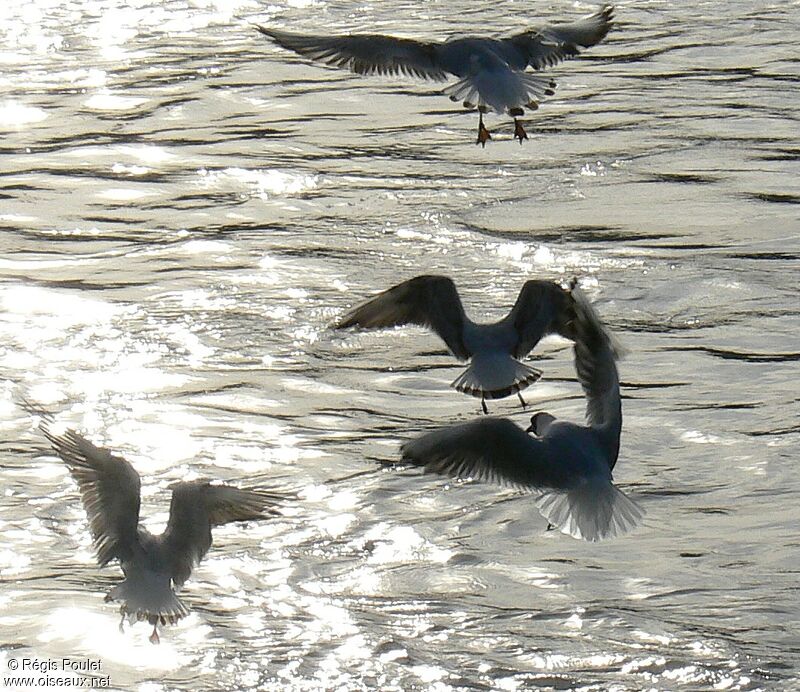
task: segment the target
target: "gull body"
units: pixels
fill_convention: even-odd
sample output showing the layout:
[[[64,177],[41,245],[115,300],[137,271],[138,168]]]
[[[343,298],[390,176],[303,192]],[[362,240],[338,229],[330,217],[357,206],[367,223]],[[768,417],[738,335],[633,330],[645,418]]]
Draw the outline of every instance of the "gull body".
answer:
[[[445,81],[453,75],[459,80],[444,90],[453,101],[461,101],[466,108],[479,110],[480,116],[477,143],[484,145],[491,136],[483,124],[483,114],[491,110],[515,117],[515,137],[521,142],[528,137],[519,119],[526,109],[535,110],[543,97],[554,94],[555,82],[537,71],[579,54],[581,50],[599,43],[612,27],[613,6],[607,5],[596,13],[570,23],[548,24],[501,39],[486,37],[463,37],[440,42],[427,42],[375,34],[359,34],[336,36],[306,35],[255,25],[256,29],[279,45],[311,59],[337,67],[348,68],[359,74],[405,74],[431,80]]]
[[[162,534],[154,535],[139,525],[141,479],[129,462],[106,449],[96,446],[73,430],[55,433],[52,415],[31,402],[24,401],[20,404],[29,412],[40,417],[39,427],[78,485],[87,515],[99,564],[103,566],[116,559],[126,578],[108,592],[105,601],[120,601],[121,629],[126,617],[132,622],[146,620],[154,627],[149,641],[159,643],[158,624],[174,624],[190,612],[174,591],[188,580],[193,568],[205,555],[212,545],[212,527],[236,521],[263,519],[280,513],[274,508],[285,498],[275,493],[257,489],[242,489],[226,484],[215,484],[207,480],[173,483],[168,525]]]
[[[542,372],[518,360],[529,353],[544,336],[552,333],[569,334],[569,293],[552,281],[530,280],[524,284],[512,309],[506,317],[494,323],[476,323],[467,316],[454,283],[449,277],[434,275],[422,275],[403,282],[383,292],[347,313],[334,327],[340,329],[355,326],[363,328],[382,328],[413,324],[430,328],[443,340],[453,355],[461,361],[470,361],[470,365],[451,385],[459,391],[481,398],[483,410],[487,412],[485,399],[502,398],[517,392],[524,406],[520,391],[540,378]]]
[[[616,363],[618,349],[591,306],[578,289],[572,288],[573,308],[570,312],[574,338],[575,365],[587,402],[586,426],[559,420],[545,412],[535,414],[527,431],[507,419],[487,418],[436,430],[404,444],[402,450],[403,460],[424,467],[426,471],[456,477],[489,481],[535,493],[537,507],[550,523],[569,535],[591,541],[597,541],[627,532],[637,524],[643,513],[637,505],[613,484],[612,471],[618,459],[622,421],[622,412]]]

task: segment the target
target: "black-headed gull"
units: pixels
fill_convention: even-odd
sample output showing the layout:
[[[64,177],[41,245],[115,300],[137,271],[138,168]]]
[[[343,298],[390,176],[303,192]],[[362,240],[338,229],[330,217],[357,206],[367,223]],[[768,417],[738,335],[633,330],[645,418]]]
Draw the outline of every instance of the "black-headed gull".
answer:
[[[432,431],[404,444],[402,450],[403,460],[424,467],[426,471],[456,477],[490,481],[535,493],[538,510],[553,525],[573,537],[596,541],[627,532],[644,516],[639,506],[612,483],[612,474],[619,452],[622,417],[618,375],[616,366],[617,350],[613,340],[584,296],[574,289],[575,368],[587,399],[586,426],[559,420],[544,412],[534,414],[527,432],[508,419],[485,418]]]
[[[156,537],[139,525],[140,501],[140,477],[130,463],[106,449],[98,447],[74,431],[54,432],[52,415],[25,399],[20,406],[40,418],[39,427],[78,485],[88,519],[98,562],[102,566],[117,559],[126,578],[106,595],[105,601],[120,601],[121,629],[126,617],[131,621],[147,620],[154,627],[149,641],[159,643],[158,624],[175,623],[190,612],[172,588],[182,586],[212,545],[211,527],[237,521],[256,520],[279,514],[275,508],[286,497],[275,493],[253,489],[242,489],[224,484],[213,484],[206,480],[173,483],[169,520],[164,532]]]
[[[450,385],[459,391],[481,398],[484,412],[489,413],[484,399],[504,398],[516,392],[524,406],[520,391],[540,378],[541,371],[517,360],[528,354],[545,335],[555,333],[570,337],[570,306],[572,302],[568,291],[551,281],[531,280],[524,284],[510,313],[498,322],[485,324],[473,322],[466,315],[454,282],[446,276],[422,275],[398,284],[350,311],[334,327],[339,329],[355,326],[363,328],[382,328],[413,324],[430,328],[443,340],[455,357],[462,361],[470,360],[470,366]]]
[[[444,42],[427,42],[376,34],[359,34],[335,36],[299,34],[256,25],[256,29],[283,47],[306,57],[337,67],[347,68],[359,74],[402,74],[445,82],[452,74],[460,79],[444,90],[453,101],[462,101],[465,107],[480,111],[477,143],[484,145],[491,137],[483,122],[483,114],[491,110],[501,113],[506,112],[515,119],[515,137],[521,142],[528,137],[519,119],[525,108],[535,110],[543,97],[554,93],[555,82],[537,71],[579,54],[582,48],[588,48],[600,42],[611,29],[614,7],[607,5],[595,13],[571,23],[547,24],[501,39],[471,36],[451,39]]]

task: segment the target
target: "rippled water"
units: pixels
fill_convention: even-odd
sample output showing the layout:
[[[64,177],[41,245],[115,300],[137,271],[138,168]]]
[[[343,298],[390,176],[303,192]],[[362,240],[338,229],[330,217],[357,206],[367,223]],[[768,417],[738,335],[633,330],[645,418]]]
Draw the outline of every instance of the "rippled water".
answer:
[[[246,24],[252,20],[306,32],[365,30],[433,38],[466,31],[503,33],[543,19],[569,18],[592,11],[586,3],[375,2],[366,4],[304,0],[268,5],[250,1],[7,0],[0,7],[0,362],[3,374],[0,527],[0,667],[13,658],[99,657],[116,688],[145,690],[294,689],[799,689],[800,681],[798,410],[800,212],[798,188],[797,2],[621,2],[617,28],[604,44],[553,70],[560,89],[526,124],[532,139],[518,147],[507,118],[489,117],[494,139],[484,151],[474,145],[477,118],[452,106],[433,83],[362,77],[313,65],[270,45]],[[448,389],[460,366],[423,330],[334,335],[327,327],[344,309],[388,285],[422,272],[450,274],[474,316],[499,316],[511,305],[524,279],[579,276],[629,351],[621,366],[625,422],[617,480],[648,512],[642,527],[620,540],[592,545],[549,531],[527,497],[486,485],[454,484],[380,463],[398,460],[398,443],[424,430],[477,416],[480,403]],[[151,647],[146,624],[118,634],[116,608],[101,601],[120,571],[96,568],[77,489],[13,400],[20,390],[64,413],[63,419],[126,454],[143,476],[144,514],[154,531],[165,523],[171,481],[197,476],[286,485],[301,495],[282,520],[219,529],[212,550],[183,591],[194,613]],[[525,395],[534,406],[580,421],[584,409],[567,342],[551,340],[537,350],[546,377]],[[524,422],[527,416],[512,398],[492,404],[492,412]]]

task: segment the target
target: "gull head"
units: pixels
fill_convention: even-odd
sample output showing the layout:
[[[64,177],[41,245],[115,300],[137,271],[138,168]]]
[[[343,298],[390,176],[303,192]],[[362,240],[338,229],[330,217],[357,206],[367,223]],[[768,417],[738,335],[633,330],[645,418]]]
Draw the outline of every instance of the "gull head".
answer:
[[[526,430],[527,434],[532,434],[541,437],[545,434],[551,423],[555,420],[554,416],[546,412],[537,412],[531,416],[531,424]]]

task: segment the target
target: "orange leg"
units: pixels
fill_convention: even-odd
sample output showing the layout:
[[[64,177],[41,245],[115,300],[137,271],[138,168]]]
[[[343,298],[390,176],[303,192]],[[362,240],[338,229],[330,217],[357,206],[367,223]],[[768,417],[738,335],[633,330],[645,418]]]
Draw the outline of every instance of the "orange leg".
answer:
[[[484,125],[482,117],[483,113],[479,111],[479,123],[478,136],[476,144],[481,144],[484,148],[487,141],[491,139],[491,135]]]
[[[523,139],[528,139],[527,133],[525,131],[522,124],[516,117],[514,121],[515,125],[514,138],[519,139],[520,145],[522,145]]]

